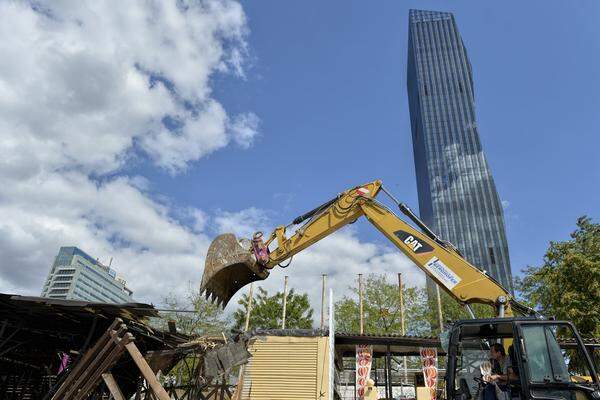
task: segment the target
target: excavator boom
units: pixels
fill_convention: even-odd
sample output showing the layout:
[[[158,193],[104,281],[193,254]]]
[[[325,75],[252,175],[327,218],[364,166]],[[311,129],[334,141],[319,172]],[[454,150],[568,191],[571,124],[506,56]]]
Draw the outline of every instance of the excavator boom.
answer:
[[[452,245],[440,239],[419,220],[407,207],[393,199],[401,209],[421,229],[418,230],[401,219],[374,198],[382,189],[382,182],[377,180],[345,191],[326,203],[295,219],[293,225],[302,224],[291,237],[286,238],[286,227],[279,225],[264,243],[261,233],[249,240],[237,240],[233,234],[221,235],[214,240],[208,251],[201,287],[207,297],[225,306],[236,292],[248,283],[268,278],[269,270],[339,229],[363,216],[442,288],[462,304],[479,303],[495,307],[499,315],[512,315],[513,309],[524,310],[512,298],[511,294],[495,280],[466,261]]]

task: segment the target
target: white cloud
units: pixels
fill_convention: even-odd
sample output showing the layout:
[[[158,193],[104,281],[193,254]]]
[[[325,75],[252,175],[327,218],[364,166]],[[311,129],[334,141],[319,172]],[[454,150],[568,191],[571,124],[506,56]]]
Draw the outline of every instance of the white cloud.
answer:
[[[171,291],[182,295],[189,282],[199,285],[206,251],[213,233],[231,231],[244,237],[273,226],[267,211],[251,208],[235,212],[219,211],[213,216],[194,208],[178,208],[153,191],[152,182],[145,177],[124,175],[121,168],[127,163],[148,160],[174,174],[187,168],[193,162],[232,143],[244,148],[250,147],[257,134],[259,120],[252,112],[231,116],[212,95],[209,78],[215,73],[231,73],[243,78],[244,57],[247,52],[245,15],[240,5],[232,0],[192,2],[178,1],[130,2],[125,6],[111,2],[51,2],[43,9],[25,2],[0,2],[0,113],[0,291],[37,295],[60,245],[75,245],[106,262],[112,257],[114,268],[128,280],[137,301],[159,302]],[[405,257],[393,250],[360,241],[354,231],[348,228],[296,256],[288,270],[276,269],[264,284],[271,291],[280,289],[284,274],[289,274],[291,286],[309,293],[318,311],[321,273],[327,273],[337,295],[343,294],[359,273],[404,271],[410,283],[422,285],[423,275]]]
[[[253,113],[239,114],[230,124],[230,128],[233,134],[234,141],[244,148],[249,148],[257,134],[258,130],[259,118]]]
[[[158,302],[170,291],[179,292],[179,285],[187,280],[198,281],[201,273],[202,259],[209,241],[206,236],[192,232],[170,216],[168,208],[151,200],[146,194],[133,186],[127,178],[119,178],[100,184],[96,184],[80,173],[40,176],[35,180],[25,181],[0,190],[0,197],[7,198],[10,191],[10,201],[3,201],[0,210],[0,249],[3,255],[3,264],[0,270],[0,285],[3,291],[37,294],[53,259],[61,245],[76,245],[105,262],[113,256],[115,268],[127,278],[138,299]]]
[[[345,295],[350,295],[349,286],[356,287],[359,272],[365,275],[371,273],[386,274],[392,283],[396,281],[398,272],[402,272],[405,285],[423,287],[425,283],[425,275],[418,267],[398,250],[362,241],[358,237],[354,230],[348,227],[315,244],[294,257],[289,267],[284,269],[277,267],[272,270],[269,278],[254,284],[262,287],[272,294],[278,291],[283,291],[283,283],[285,274],[289,276],[289,286],[297,292],[307,292],[315,313],[315,324],[319,320],[321,300],[322,274],[327,274],[327,287],[333,289],[335,302]],[[249,288],[243,288],[232,299],[226,309],[230,313],[238,307],[237,302],[240,296],[248,292]]]
[[[360,240],[354,227],[347,226],[294,256],[288,268],[275,267],[267,280],[257,282],[254,286],[261,286],[272,294],[283,289],[284,276],[289,275],[289,286],[299,292],[307,292],[315,312],[315,322],[320,314],[322,273],[328,275],[328,288],[332,288],[337,299],[349,294],[349,286],[357,287],[356,281],[359,273],[366,275],[370,273],[386,274],[392,282],[396,281],[398,272],[402,272],[405,284],[409,286],[425,287],[425,275],[416,265],[397,249]],[[273,221],[268,211],[250,208],[236,212],[217,212],[214,218],[214,230],[218,233],[234,233],[239,238],[250,238],[254,232],[260,230],[266,235],[270,233],[275,223],[279,224],[285,221]],[[249,287],[245,287],[232,298],[226,309],[229,314],[238,307],[237,300],[249,291]],[[293,228],[287,232],[288,237],[294,233]]]
[[[240,130],[235,122],[230,130],[229,117],[220,103],[211,97],[210,76],[217,71],[241,73],[242,57],[245,52],[246,19],[241,7],[237,2],[216,0],[190,3],[173,1],[133,2],[121,7],[109,2],[53,2],[43,11],[27,3],[7,2],[0,3],[0,15],[4,21],[0,26],[0,54],[0,130],[6,137],[0,155],[13,173],[34,174],[41,164],[46,169],[77,166],[89,172],[102,173],[116,170],[126,161],[136,143],[160,166],[174,172],[185,169],[189,163],[225,146],[233,139],[240,143]],[[243,129],[242,146],[248,147],[256,133],[255,129]],[[232,121],[247,119],[247,114],[231,117]],[[165,121],[174,121],[176,126],[165,126]],[[246,126],[256,128],[257,121]]]
[[[237,212],[229,212],[220,210],[216,212],[214,219],[214,225],[213,229],[218,233],[234,233],[240,238],[251,238],[256,231],[261,231],[267,236],[270,223],[267,211],[251,207]]]
[[[178,118],[177,122],[183,125],[175,132],[165,128],[157,130],[141,139],[141,146],[153,159],[155,163],[173,173],[184,170],[190,161],[196,160],[225,146],[229,143],[229,137],[226,132],[227,115],[222,106],[216,101],[208,101],[198,116],[187,118]]]
[[[25,2],[0,2],[0,131],[0,291],[37,294],[60,245],[75,245],[106,262],[113,256],[115,268],[127,278],[138,300],[159,302],[169,291],[180,292],[186,289],[187,281],[199,282],[205,253],[209,240],[204,232],[209,218],[202,210],[175,207],[151,192],[152,184],[146,177],[125,177],[121,169],[127,162],[148,160],[172,173],[182,171],[195,161],[234,142],[244,148],[250,147],[259,119],[253,114],[230,115],[212,95],[211,76],[216,73],[230,73],[243,78],[247,28],[245,15],[239,3],[227,0],[185,1],[174,0],[126,3],[83,1],[73,2],[57,1],[43,5]]]

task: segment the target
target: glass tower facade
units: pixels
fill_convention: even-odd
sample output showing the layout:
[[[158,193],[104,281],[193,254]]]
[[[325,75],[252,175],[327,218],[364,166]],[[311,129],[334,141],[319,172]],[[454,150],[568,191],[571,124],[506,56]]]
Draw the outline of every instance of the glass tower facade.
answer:
[[[484,270],[512,292],[513,286],[502,206],[488,165],[481,146],[475,115],[472,69],[453,15],[445,12],[409,10],[409,34],[407,72],[407,84],[420,216],[440,237],[453,243],[470,263]]]
[[[49,274],[42,290],[41,296],[60,299],[74,299],[105,303],[125,303],[132,302],[132,291],[128,289],[124,280],[117,276],[116,272],[109,267],[104,265],[76,247],[61,247],[50,270]]]

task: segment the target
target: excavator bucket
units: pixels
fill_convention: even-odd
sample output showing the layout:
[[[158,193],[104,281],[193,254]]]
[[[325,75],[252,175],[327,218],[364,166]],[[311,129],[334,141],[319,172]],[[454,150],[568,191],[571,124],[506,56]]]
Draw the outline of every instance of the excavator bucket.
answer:
[[[233,234],[227,234],[223,234],[215,238],[209,247],[205,262],[205,266],[200,289],[202,294],[204,291],[206,298],[225,307],[234,294],[244,286],[252,282],[266,279],[269,275],[269,271],[258,264],[252,252],[250,243],[246,249]]]

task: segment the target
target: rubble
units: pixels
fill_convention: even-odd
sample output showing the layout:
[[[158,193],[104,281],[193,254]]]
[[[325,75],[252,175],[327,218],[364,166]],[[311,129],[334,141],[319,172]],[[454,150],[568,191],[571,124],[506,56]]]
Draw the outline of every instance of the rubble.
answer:
[[[20,399],[36,400],[81,399],[104,399],[110,394],[115,398],[146,398],[150,392],[158,399],[209,399],[212,393],[230,393],[224,377],[236,366],[246,362],[249,356],[244,338],[226,343],[225,338],[194,338],[174,332],[158,330],[150,326],[147,319],[160,316],[152,305],[137,303],[113,304],[0,294],[0,398],[5,400]],[[167,374],[178,365],[179,378],[175,379]],[[183,370],[190,379],[181,380]],[[222,379],[220,383],[213,382],[218,378]]]

